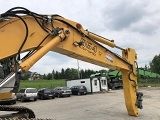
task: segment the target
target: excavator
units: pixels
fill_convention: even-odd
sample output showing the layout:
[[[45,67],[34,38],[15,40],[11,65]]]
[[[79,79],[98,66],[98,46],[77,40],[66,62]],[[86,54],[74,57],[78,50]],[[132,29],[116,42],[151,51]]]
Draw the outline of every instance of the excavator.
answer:
[[[125,104],[128,114],[132,116],[139,116],[138,108],[143,109],[142,102],[143,93],[138,91],[137,74],[136,67],[137,69],[137,55],[136,51],[132,48],[121,48],[115,44],[114,40],[110,40],[101,36],[91,32],[83,27],[80,23],[67,19],[57,14],[46,15],[33,12],[25,8],[21,7],[15,7],[8,10],[0,15],[0,64],[2,67],[4,72],[2,81],[0,83],[0,99],[6,99],[11,98],[12,94],[17,92],[20,84],[20,80],[19,76],[27,71],[39,60],[50,51],[56,52],[67,56],[93,64],[107,68],[115,70],[121,71],[122,75]],[[1,119],[18,119],[22,118],[27,119],[32,119],[36,118],[34,111],[26,107],[21,106],[7,105],[0,105],[0,111],[6,112],[10,111],[15,112],[10,114],[4,114],[0,116]],[[108,47],[119,49],[122,53],[122,55],[112,52]],[[22,53],[26,53],[25,56],[22,57]]]

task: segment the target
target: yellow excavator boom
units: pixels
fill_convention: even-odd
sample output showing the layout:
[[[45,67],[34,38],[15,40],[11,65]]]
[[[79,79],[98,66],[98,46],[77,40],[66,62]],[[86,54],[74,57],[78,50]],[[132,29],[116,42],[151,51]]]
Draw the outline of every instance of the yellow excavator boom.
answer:
[[[125,102],[127,110],[129,115],[138,116],[138,108],[142,108],[141,97],[143,96],[142,93],[137,92],[138,88],[137,86],[136,65],[137,55],[134,49],[130,48],[125,49],[120,47],[115,44],[113,40],[110,40],[95,34],[84,29],[81,24],[62,17],[58,15],[41,15],[30,11],[25,8],[20,7],[16,7],[9,10],[1,15],[0,30],[0,62],[2,65],[6,65],[11,68],[8,72],[5,68],[6,77],[10,71],[17,74],[14,77],[18,74],[17,73],[26,72],[39,60],[48,52],[51,51],[59,53],[74,58],[97,65],[108,68],[118,70],[122,72],[122,76],[124,93]],[[118,55],[103,46],[103,44],[108,47],[117,48],[122,51],[122,56]],[[12,86],[14,87],[13,91],[16,91],[20,83],[20,80],[16,80],[15,84]],[[24,58],[20,59],[20,54],[24,52],[29,52]],[[0,82],[0,93],[2,93],[2,89],[6,89]],[[9,62],[11,64],[6,64]],[[2,97],[4,96],[0,94]]]

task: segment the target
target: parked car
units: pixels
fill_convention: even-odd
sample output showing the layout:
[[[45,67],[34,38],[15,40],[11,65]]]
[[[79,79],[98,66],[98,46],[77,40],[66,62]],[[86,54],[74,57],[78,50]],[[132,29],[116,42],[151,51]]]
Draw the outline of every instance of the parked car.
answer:
[[[36,101],[38,97],[37,94],[37,89],[35,88],[22,88],[22,90],[21,88],[17,94],[16,92],[17,100],[21,100],[22,102],[26,100],[32,100]]]
[[[47,99],[51,98],[54,99],[55,97],[55,93],[53,89],[49,88],[42,88],[38,90],[38,95],[37,93],[38,97],[38,98],[44,100],[42,99]]]
[[[71,89],[73,95],[83,95],[81,94],[86,95],[87,93],[87,88],[83,85],[79,85],[75,86],[72,86]]]
[[[61,97],[65,97],[63,96],[71,97],[69,96],[73,93],[71,93],[71,89],[68,87],[57,87],[54,89],[55,95],[55,96],[60,98]]]
[[[12,97],[8,99],[0,100],[0,105],[7,105],[16,104],[17,97],[16,97],[15,93],[12,93]]]

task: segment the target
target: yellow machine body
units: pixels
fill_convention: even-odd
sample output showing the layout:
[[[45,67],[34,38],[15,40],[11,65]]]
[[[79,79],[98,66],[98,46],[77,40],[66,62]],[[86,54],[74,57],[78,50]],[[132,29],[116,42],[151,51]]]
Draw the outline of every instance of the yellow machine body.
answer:
[[[50,34],[45,40],[38,48],[34,54],[23,60],[19,62],[19,68],[24,72],[28,71],[34,64],[48,52],[51,51],[59,53],[80,60],[111,69],[118,70],[122,72],[122,76],[124,93],[125,102],[127,110],[129,115],[138,116],[138,107],[136,106],[137,98],[136,93],[138,89],[137,84],[135,61],[137,60],[137,55],[134,49],[130,48],[122,49],[122,54],[120,57],[105,47],[98,43],[100,42],[110,47],[116,47],[114,42],[102,37],[83,29],[82,25],[78,23],[64,18],[59,16],[53,16],[52,23],[48,24],[46,22],[45,26],[49,29],[61,28],[60,32],[58,32],[58,35],[54,35]],[[20,19],[15,17],[4,21],[0,23],[0,60],[3,60],[9,57],[16,55],[19,48],[22,44],[25,34],[26,29],[23,23]],[[21,17],[26,23],[28,27],[28,36],[26,41],[20,52],[21,53],[29,51],[35,49],[39,44],[49,33],[45,32],[37,23],[33,17],[26,15]],[[3,97],[5,97],[8,93],[5,95],[3,92]]]

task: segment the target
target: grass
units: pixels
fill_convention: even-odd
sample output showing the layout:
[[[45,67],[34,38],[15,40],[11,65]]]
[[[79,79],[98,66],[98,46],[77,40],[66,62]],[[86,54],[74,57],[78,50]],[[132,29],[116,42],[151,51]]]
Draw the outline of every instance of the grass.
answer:
[[[39,89],[42,88],[53,88],[59,86],[66,86],[66,81],[64,80],[34,80],[30,81],[26,80],[22,80],[24,81],[21,81],[19,89],[21,88],[32,87]]]
[[[138,86],[141,87],[146,87],[150,86],[155,87],[160,87],[160,84],[154,83],[138,83]]]
[[[66,82],[63,78],[62,80],[31,80],[33,81],[23,80],[21,81],[19,89],[21,88],[32,87],[39,89],[42,88],[53,88],[59,86],[66,86]],[[150,86],[155,87],[160,87],[160,84],[158,83],[138,83],[138,86],[141,87],[146,87]]]

